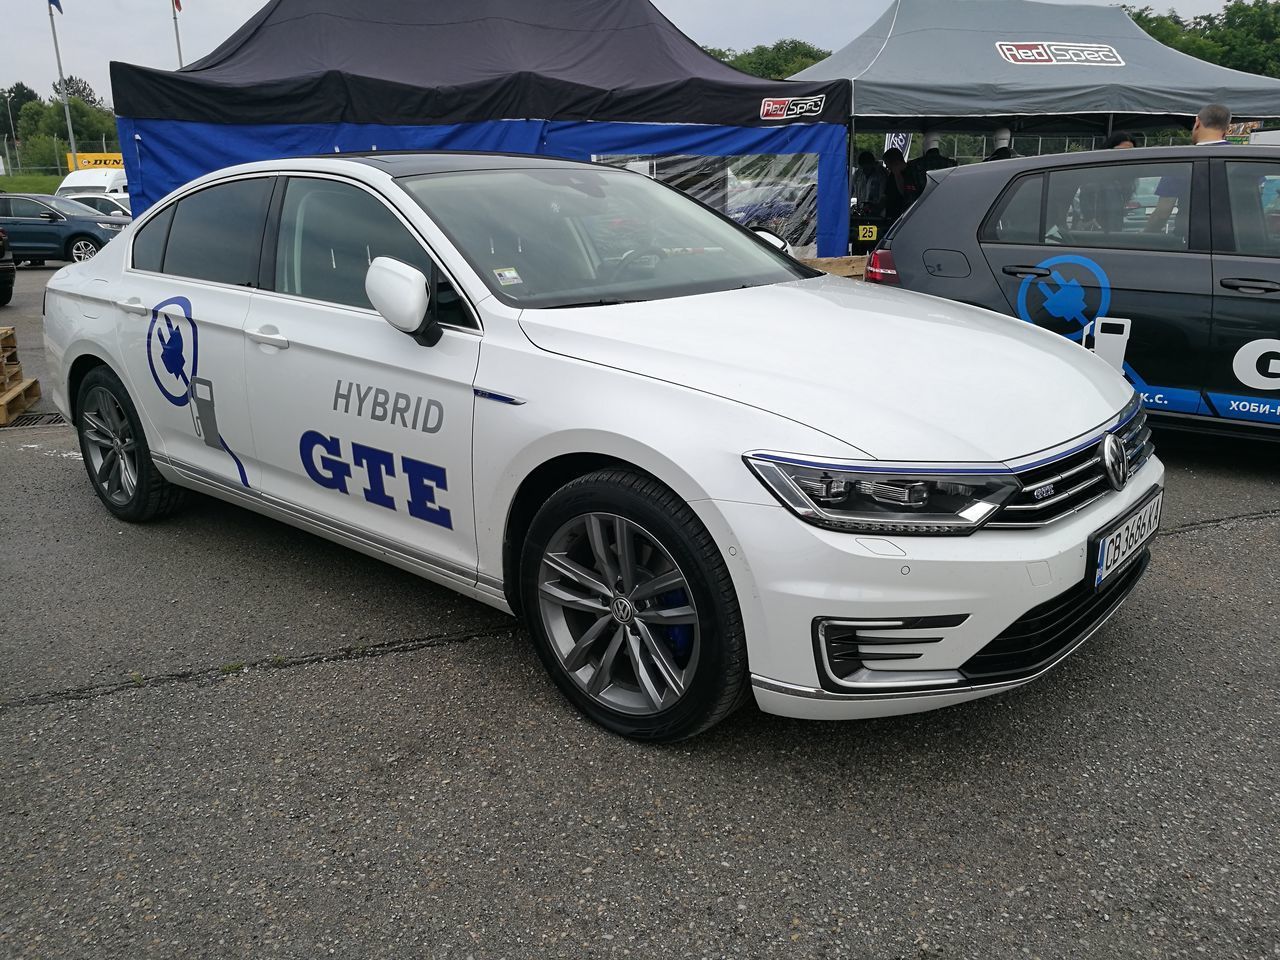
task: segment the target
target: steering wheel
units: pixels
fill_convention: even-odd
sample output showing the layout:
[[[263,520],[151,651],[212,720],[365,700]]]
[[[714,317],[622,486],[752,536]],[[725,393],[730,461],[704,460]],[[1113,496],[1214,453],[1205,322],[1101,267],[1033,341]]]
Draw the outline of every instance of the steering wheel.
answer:
[[[631,270],[642,256],[655,255],[659,260],[668,256],[665,250],[653,245],[648,245],[627,251],[614,266],[609,281],[619,280],[630,268]]]

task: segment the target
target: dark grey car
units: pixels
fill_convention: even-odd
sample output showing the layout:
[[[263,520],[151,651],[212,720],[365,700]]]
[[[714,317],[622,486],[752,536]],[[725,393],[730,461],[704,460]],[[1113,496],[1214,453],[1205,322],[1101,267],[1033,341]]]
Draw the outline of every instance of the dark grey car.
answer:
[[[1280,148],[1224,145],[1092,152],[998,161],[931,173],[927,192],[889,231],[872,256],[866,277],[1010,314],[1083,343],[1125,372],[1151,411],[1185,428],[1255,432],[1280,439]]]

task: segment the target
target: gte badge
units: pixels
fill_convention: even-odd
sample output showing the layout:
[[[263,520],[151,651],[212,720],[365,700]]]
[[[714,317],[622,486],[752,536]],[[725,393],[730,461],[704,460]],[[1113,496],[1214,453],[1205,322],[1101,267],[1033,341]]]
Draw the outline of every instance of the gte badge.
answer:
[[[1125,66],[1124,61],[1113,46],[1103,44],[1032,41],[1023,42],[1001,41],[996,43],[996,47],[1003,59],[1010,63],[1021,65],[1078,65]]]
[[[761,101],[760,120],[784,120],[819,116],[825,104],[825,94],[820,96],[797,98],[766,98]]]

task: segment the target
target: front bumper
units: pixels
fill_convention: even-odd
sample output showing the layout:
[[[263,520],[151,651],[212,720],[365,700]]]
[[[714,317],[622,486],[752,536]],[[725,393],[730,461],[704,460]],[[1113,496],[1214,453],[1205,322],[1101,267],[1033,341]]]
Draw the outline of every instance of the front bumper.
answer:
[[[1035,679],[1071,653],[1106,621],[1133,589],[1146,566],[1145,552],[1097,594],[1086,581],[1090,537],[1139,505],[1164,479],[1164,466],[1152,456],[1121,491],[1108,495],[1076,514],[1039,529],[981,531],[969,537],[877,537],[829,531],[803,523],[780,506],[716,502],[736,553],[732,567],[746,626],[754,692],[762,710],[789,716],[824,719],[871,717],[925,711],[1014,688]],[[853,672],[832,671],[832,650],[859,659]],[[875,653],[861,658],[858,649]]]

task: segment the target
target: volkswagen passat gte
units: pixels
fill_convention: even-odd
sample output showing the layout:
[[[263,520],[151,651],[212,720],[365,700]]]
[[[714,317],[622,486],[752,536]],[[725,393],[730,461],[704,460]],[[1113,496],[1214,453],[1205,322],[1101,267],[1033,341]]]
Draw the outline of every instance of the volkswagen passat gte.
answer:
[[[95,259],[60,270],[49,285],[45,331],[56,402],[77,428],[91,484],[110,512],[138,522],[170,512],[186,487],[226,499],[356,548],[525,619],[540,657],[569,700],[606,727],[633,737],[671,740],[705,730],[752,694],[765,711],[807,718],[853,718],[922,711],[1009,689],[1040,675],[1100,627],[1142,576],[1159,516],[1163,473],[1131,387],[1101,359],[1046,331],[975,308],[817,274],[677,191],[628,171],[540,158],[426,154],[277,161],[236,167],[194,181],[144,213]]]

